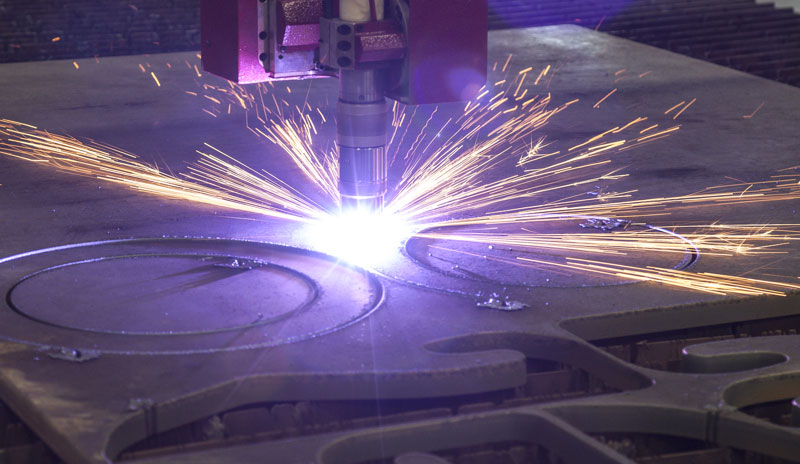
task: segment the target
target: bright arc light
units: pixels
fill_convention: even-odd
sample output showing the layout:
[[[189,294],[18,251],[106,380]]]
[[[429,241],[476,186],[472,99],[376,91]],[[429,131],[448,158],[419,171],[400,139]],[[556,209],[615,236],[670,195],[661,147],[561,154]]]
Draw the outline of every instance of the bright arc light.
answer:
[[[345,213],[320,220],[310,225],[309,236],[312,246],[320,251],[337,257],[344,261],[357,265],[367,267],[374,267],[388,260],[397,255],[397,250],[413,233],[412,229],[403,221],[394,215],[384,214]]]

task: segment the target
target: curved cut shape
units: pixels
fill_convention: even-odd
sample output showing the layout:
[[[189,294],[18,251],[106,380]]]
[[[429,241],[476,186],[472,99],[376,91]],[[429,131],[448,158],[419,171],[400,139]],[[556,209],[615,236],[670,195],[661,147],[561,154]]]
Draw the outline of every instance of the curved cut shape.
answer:
[[[795,462],[800,454],[800,430],[793,428],[769,423],[755,417],[745,416],[739,411],[721,415],[720,416],[714,429],[715,433],[714,439],[718,444],[747,450]]]
[[[617,433],[640,433],[680,437],[708,441],[706,422],[706,411],[670,406],[639,404],[617,404],[609,403],[605,404],[591,403],[546,407],[546,410],[588,434]]]
[[[786,362],[788,358],[784,354],[773,352],[747,352],[710,355],[695,354],[690,351],[691,347],[687,347],[683,351],[684,356],[683,361],[683,370],[688,373],[711,374],[737,372],[762,368],[767,367]]]
[[[16,312],[32,320],[51,326],[83,331],[127,336],[142,335],[178,336],[243,330],[288,319],[298,312],[307,309],[318,299],[319,289],[316,282],[298,270],[277,264],[224,256],[185,254],[148,254],[117,256],[73,262],[47,268],[25,277],[9,291],[7,301]],[[52,292],[58,292],[58,298],[53,297]]]
[[[105,456],[115,460],[130,447],[144,440],[163,434],[169,434],[182,427],[191,426],[198,421],[224,415],[240,408],[261,403],[368,400],[371,405],[377,400],[397,400],[467,395],[513,388],[525,382],[525,362],[520,355],[508,356],[504,353],[499,356],[484,356],[482,360],[471,359],[472,364],[462,369],[450,369],[446,375],[440,375],[441,370],[433,368],[399,372],[393,370],[377,371],[369,368],[359,371],[332,373],[327,372],[263,373],[252,372],[246,377],[231,379],[223,383],[196,390],[184,396],[172,398],[168,401],[158,402],[144,398],[129,403],[130,414],[109,430],[104,449]],[[317,462],[312,458],[305,462]]]
[[[672,406],[621,404],[594,404],[588,404],[555,406],[546,408],[547,411],[588,434],[617,433],[642,433],[690,438],[716,444],[720,446],[737,448],[784,459],[795,460],[800,454],[800,430],[769,424],[736,411],[691,409]],[[800,382],[800,374],[794,377],[794,382]]]
[[[578,231],[589,236],[605,237],[611,231],[587,224],[605,219],[566,215],[540,218],[536,221],[493,225],[492,234],[486,234],[484,226],[445,226],[424,230],[408,240],[405,247],[406,253],[418,265],[439,275],[453,279],[509,286],[570,288],[627,284],[637,282],[628,278],[579,272],[563,272],[542,263],[560,263],[566,257],[592,259],[592,253],[559,242],[561,237],[568,237]],[[604,259],[619,265],[654,266],[678,269],[685,269],[696,261],[698,252],[690,241],[672,232],[648,225],[630,225],[613,233],[646,233],[655,235],[684,253],[668,253],[651,250],[630,250],[613,257],[606,255]],[[531,235],[531,242],[540,244],[527,246],[518,242],[508,243],[503,241],[504,236],[520,235]],[[530,259],[523,266],[518,258]]]
[[[724,391],[723,396],[725,402],[737,408],[741,408],[757,404],[794,398],[800,395],[800,372],[792,372],[767,375],[747,379],[733,384]]]
[[[409,453],[399,456],[394,459],[394,464],[447,464],[450,462],[433,454],[425,453]]]
[[[782,352],[780,340],[769,337],[748,337],[728,340],[715,341],[687,346],[682,350],[683,357],[682,362],[684,371],[691,373],[706,373],[710,374],[736,372],[763,368],[786,362],[790,357]]]
[[[610,449],[604,446],[568,424],[546,413],[530,411],[525,413],[517,412],[513,413],[469,416],[456,420],[434,421],[411,428],[400,426],[347,435],[326,446],[321,453],[321,463],[326,464],[352,464],[394,456],[414,451],[432,452],[489,443],[517,441],[543,446],[562,461],[568,463],[583,463],[590,462],[598,464],[612,463],[616,464],[632,462]]]
[[[595,350],[588,343],[570,338],[566,333],[563,337],[554,336],[549,337],[520,332],[488,332],[439,340],[426,344],[425,348],[431,351],[450,354],[500,350],[512,350],[521,353],[529,359],[540,359],[562,363],[584,370],[602,380],[606,385],[621,390],[634,390],[648,387],[652,385],[651,379],[632,369],[626,364],[606,353]]]
[[[370,273],[319,253],[281,245],[220,239],[153,238],[83,243],[33,251],[3,259],[0,263],[0,280],[6,287],[6,311],[0,311],[0,339],[47,349],[54,347],[80,351],[132,355],[166,355],[222,352],[283,345],[323,336],[366,318],[383,303],[383,285]]]

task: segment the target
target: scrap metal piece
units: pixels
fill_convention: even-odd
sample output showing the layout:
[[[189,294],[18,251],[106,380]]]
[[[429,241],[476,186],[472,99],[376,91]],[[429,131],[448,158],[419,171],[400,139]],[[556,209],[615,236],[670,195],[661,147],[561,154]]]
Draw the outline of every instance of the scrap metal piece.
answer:
[[[50,358],[54,359],[81,363],[90,361],[99,358],[99,352],[91,350],[80,350],[63,347],[54,352],[47,353]]]
[[[476,307],[506,311],[516,311],[524,309],[528,307],[528,305],[519,301],[499,297],[499,295],[493,293],[487,301],[478,303]]]
[[[216,267],[227,268],[231,269],[242,270],[252,270],[254,269],[268,267],[269,263],[253,259],[239,258],[234,258],[232,261],[224,263],[217,263],[213,265]]]
[[[207,440],[220,440],[224,438],[226,429],[225,425],[221,419],[219,415],[214,415],[207,421],[203,427],[202,431],[203,437]]]
[[[631,221],[617,218],[590,218],[578,225],[582,228],[592,228],[605,231],[609,231],[620,228],[625,229],[631,224]]]
[[[127,409],[130,411],[146,410],[154,406],[155,403],[153,399],[149,398],[142,398],[136,397],[138,398],[130,398]]]

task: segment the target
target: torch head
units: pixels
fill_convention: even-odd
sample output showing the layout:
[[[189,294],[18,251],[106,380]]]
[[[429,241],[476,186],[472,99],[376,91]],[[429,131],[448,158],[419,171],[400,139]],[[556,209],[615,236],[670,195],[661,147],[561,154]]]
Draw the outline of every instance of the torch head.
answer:
[[[340,198],[343,212],[379,213],[383,208],[387,182],[386,139],[388,112],[386,97],[408,105],[431,104],[469,100],[478,93],[486,78],[488,2],[484,0],[291,0],[202,0],[202,59],[205,70],[239,83],[248,83],[338,76],[340,81],[337,115],[337,144],[340,154]]]

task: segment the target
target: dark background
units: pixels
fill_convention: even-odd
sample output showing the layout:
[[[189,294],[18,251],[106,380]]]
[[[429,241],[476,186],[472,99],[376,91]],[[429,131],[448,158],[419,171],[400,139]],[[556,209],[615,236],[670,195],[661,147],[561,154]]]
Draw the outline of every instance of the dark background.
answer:
[[[490,0],[490,29],[562,24],[577,24],[709,61],[800,87],[800,17],[789,8],[778,9],[771,4],[758,4],[750,0]],[[80,58],[200,50],[200,0],[0,0],[0,62],[9,62]]]

